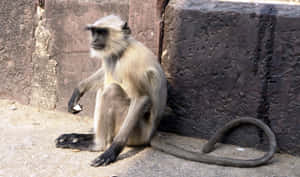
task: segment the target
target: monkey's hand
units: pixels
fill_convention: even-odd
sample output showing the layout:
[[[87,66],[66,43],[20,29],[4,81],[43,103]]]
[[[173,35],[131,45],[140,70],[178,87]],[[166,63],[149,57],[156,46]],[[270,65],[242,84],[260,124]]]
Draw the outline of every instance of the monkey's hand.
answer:
[[[107,150],[98,157],[92,161],[90,165],[94,167],[103,166],[105,166],[115,161],[116,161],[117,157],[121,151],[122,150],[121,146],[118,145],[113,143]]]
[[[79,100],[82,95],[79,90],[78,88],[75,88],[71,97],[68,103],[68,112],[73,113],[71,114],[76,114],[82,111],[82,106],[78,104],[77,104]]]
[[[98,157],[92,161],[90,165],[94,167],[103,166],[105,166],[115,161],[117,156],[112,152],[106,151]]]
[[[76,106],[70,106],[69,104],[68,108],[68,112],[73,113],[71,114],[76,114],[82,111],[82,105],[78,104],[74,105]]]

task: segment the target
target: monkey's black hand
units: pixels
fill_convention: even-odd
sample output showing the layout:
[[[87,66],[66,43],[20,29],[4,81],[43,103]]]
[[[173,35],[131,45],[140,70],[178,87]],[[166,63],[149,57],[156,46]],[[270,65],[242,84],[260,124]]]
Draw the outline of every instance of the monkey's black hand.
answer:
[[[115,153],[111,151],[106,151],[98,157],[92,161],[90,165],[94,167],[103,166],[105,166],[115,161],[117,157]]]
[[[77,103],[82,95],[79,90],[78,88],[75,88],[71,97],[68,103],[68,112],[73,113],[71,114],[76,114],[82,111],[82,109],[81,105],[78,105]]]
[[[94,167],[103,166],[105,166],[115,161],[116,161],[118,155],[119,155],[123,148],[123,146],[121,146],[117,143],[112,143],[112,145],[102,154],[98,157],[92,161],[90,165]]]

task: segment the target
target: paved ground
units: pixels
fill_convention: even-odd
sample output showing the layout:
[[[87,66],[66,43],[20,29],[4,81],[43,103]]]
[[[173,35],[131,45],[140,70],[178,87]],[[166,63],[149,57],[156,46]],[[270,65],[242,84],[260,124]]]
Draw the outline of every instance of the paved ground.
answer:
[[[298,158],[283,154],[276,154],[272,163],[264,167],[244,169],[209,165],[183,160],[177,158],[160,152],[148,147],[143,149],[138,150],[127,148],[120,158],[117,162],[107,167],[94,168],[89,166],[89,162],[99,155],[99,153],[58,149],[54,147],[54,141],[56,137],[63,133],[70,132],[87,132],[91,129],[92,121],[90,118],[86,117],[73,116],[66,113],[46,111],[31,107],[25,106],[6,100],[0,100],[0,169],[0,177],[74,177],[108,177],[112,176],[125,177],[227,177],[300,177],[300,158]],[[225,145],[218,148],[215,153],[218,155],[237,156],[245,158],[257,156],[263,153],[250,149],[239,149],[238,147]],[[168,141],[185,146],[193,150],[201,149],[202,145],[205,141],[181,137],[173,135],[168,135]]]

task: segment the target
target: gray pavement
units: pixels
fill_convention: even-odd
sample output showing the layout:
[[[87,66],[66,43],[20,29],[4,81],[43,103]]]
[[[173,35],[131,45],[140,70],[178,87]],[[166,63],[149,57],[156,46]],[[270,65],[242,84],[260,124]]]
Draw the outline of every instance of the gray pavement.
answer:
[[[276,154],[272,162],[266,166],[255,168],[242,168],[223,167],[214,165],[210,165],[184,160],[171,156],[148,147],[141,149],[126,148],[117,161],[109,166],[96,168],[89,166],[90,161],[100,154],[96,152],[90,152],[60,149],[55,148],[54,141],[56,137],[63,133],[78,132],[87,132],[91,130],[92,126],[92,120],[87,117],[81,117],[55,111],[48,111],[32,107],[21,105],[8,100],[0,100],[0,170],[0,177],[106,177],[116,176],[121,177],[249,177],[300,177],[300,158],[291,156],[286,154]],[[213,153],[217,155],[246,158],[259,156],[263,153],[256,150],[227,145],[222,145]],[[170,134],[167,134],[167,141],[196,151],[201,149],[205,141],[197,139],[182,137]]]

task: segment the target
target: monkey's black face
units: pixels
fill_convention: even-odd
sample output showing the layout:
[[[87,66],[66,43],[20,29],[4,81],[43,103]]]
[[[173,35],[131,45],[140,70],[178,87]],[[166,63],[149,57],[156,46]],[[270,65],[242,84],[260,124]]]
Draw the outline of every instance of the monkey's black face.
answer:
[[[104,49],[106,46],[107,41],[109,33],[108,29],[104,28],[90,27],[85,28],[90,31],[92,36],[91,46],[93,49],[100,50]]]

